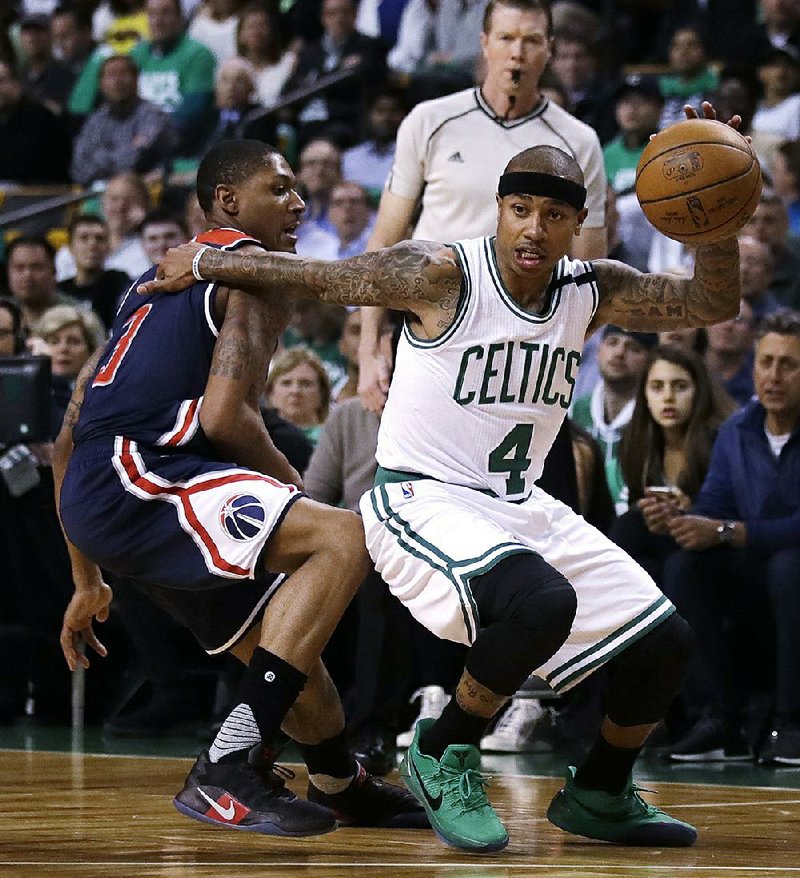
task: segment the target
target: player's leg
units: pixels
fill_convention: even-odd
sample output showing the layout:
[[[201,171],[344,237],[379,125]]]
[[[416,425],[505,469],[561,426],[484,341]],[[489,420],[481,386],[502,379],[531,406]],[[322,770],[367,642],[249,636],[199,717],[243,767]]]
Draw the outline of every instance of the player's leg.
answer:
[[[425,481],[403,491],[403,485],[385,485],[362,501],[369,548],[377,567],[397,595],[423,625],[441,636],[472,644],[457,692],[438,720],[420,720],[401,768],[401,775],[427,811],[436,832],[447,844],[475,851],[498,850],[506,845],[509,837],[486,797],[483,780],[478,771],[480,756],[477,746],[491,718],[528,676],[557,650],[568,635],[575,610],[575,595],[568,581],[516,538],[506,525],[494,520],[489,510],[495,502],[501,519],[506,505],[474,492]]]
[[[297,743],[309,771],[308,799],[334,812],[340,825],[371,827],[423,828],[429,825],[423,809],[407,791],[371,776],[355,761],[347,745],[344,714],[338,693],[322,662],[318,660],[308,677],[306,685],[285,717],[282,730]],[[248,664],[258,643],[258,630],[254,628],[250,635],[231,650],[243,663]],[[248,758],[264,772],[270,773],[276,754],[267,747],[258,747]]]
[[[321,651],[369,568],[359,518],[350,512],[333,509],[303,498],[291,504],[261,553],[260,564],[264,568],[293,574],[272,596],[263,614],[256,647],[252,649],[253,634],[235,649],[241,656],[251,651],[236,704],[224,722],[206,754],[199,759],[174,804],[189,816],[223,823],[234,802],[248,812],[242,821],[252,821],[257,832],[290,835],[307,835],[334,829],[332,811],[314,803],[297,800],[268,765],[257,770],[247,761],[250,750],[259,743],[271,747],[289,710],[307,684],[309,672],[317,666]],[[346,756],[352,777],[352,764],[341,732],[324,754],[339,767]],[[199,797],[213,801],[207,814],[198,815]]]
[[[694,843],[696,830],[649,805],[639,796],[632,779],[632,767],[648,735],[667,710],[679,688],[694,647],[694,639],[688,626],[642,568],[601,534],[570,511],[554,509],[550,519],[553,537],[545,552],[548,560],[572,581],[579,603],[572,632],[565,644],[540,671],[554,688],[564,691],[601,665],[608,664],[610,684],[607,700],[607,715],[588,757],[578,769],[569,768],[565,788],[555,797],[547,813],[552,823],[575,834],[629,845],[684,846]]]
[[[466,666],[453,697],[437,720],[421,721],[406,758],[411,788],[418,786],[425,797],[425,780],[463,765],[473,772],[469,777],[478,785],[479,743],[491,719],[535,669],[552,656],[568,636],[575,611],[575,595],[569,583],[536,554],[524,552],[506,557],[484,574],[471,581],[470,586],[478,609],[481,629],[467,655]],[[462,818],[452,822],[449,834],[440,833],[450,843],[476,850],[495,850],[505,846],[509,837],[491,808],[476,808],[469,826]]]
[[[226,719],[209,750],[211,762],[215,762],[235,752],[245,752],[261,741],[269,747],[277,736],[288,711],[306,684],[308,674],[315,666],[324,647],[369,568],[360,521],[354,513],[325,506],[303,498],[293,503],[267,543],[260,559],[263,568],[293,574],[270,599],[262,618],[259,641],[251,656],[240,686],[240,701]]]

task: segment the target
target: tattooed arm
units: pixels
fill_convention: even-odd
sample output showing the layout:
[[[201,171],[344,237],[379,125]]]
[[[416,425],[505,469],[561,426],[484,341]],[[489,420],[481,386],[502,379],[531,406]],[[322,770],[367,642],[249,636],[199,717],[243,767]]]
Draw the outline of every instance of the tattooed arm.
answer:
[[[260,297],[268,293],[314,298],[330,304],[369,306],[377,305],[412,312],[428,337],[435,337],[450,325],[461,289],[462,273],[452,250],[440,244],[421,241],[406,241],[389,248],[334,262],[328,262],[287,254],[256,252],[244,255],[209,248],[202,252],[198,267],[202,277],[242,289]],[[157,279],[139,286],[138,291],[145,294],[161,291],[170,292],[183,289],[192,284],[192,260],[201,247],[196,244],[188,244],[169,251],[158,270]]]
[[[696,252],[694,276],[690,278],[667,274],[644,274],[622,263],[610,260],[599,260],[593,264],[597,273],[600,303],[590,328],[589,332],[606,323],[613,323],[630,330],[658,332],[676,328],[708,326],[724,321],[738,314],[740,301],[739,252],[737,238],[730,238],[719,242],[699,247]]]
[[[89,668],[89,660],[78,647],[82,639],[100,656],[107,655],[107,650],[94,634],[92,620],[106,621],[113,595],[111,589],[103,582],[101,572],[97,565],[75,546],[64,531],[70,559],[75,592],[65,612],[60,637],[62,651],[70,669],[74,671],[80,665],[85,668]],[[74,448],[72,432],[78,421],[87,385],[106,347],[102,345],[90,358],[80,372],[59,433],[54,445],[53,462],[56,508],[60,523],[60,498],[64,475]]]
[[[208,439],[222,456],[242,466],[301,487],[300,476],[273,444],[262,418],[259,405],[271,356],[288,321],[288,303],[268,294],[263,301],[239,291],[233,290],[228,293],[224,320],[214,351],[209,375],[200,412],[200,423]]]

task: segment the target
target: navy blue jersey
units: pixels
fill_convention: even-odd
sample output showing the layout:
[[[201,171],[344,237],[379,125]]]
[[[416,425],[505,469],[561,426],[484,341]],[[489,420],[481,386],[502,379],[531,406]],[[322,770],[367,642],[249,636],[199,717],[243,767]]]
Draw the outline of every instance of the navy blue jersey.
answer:
[[[111,338],[86,389],[79,421],[72,431],[75,446],[101,437],[124,436],[146,446],[181,447],[207,451],[198,433],[200,408],[219,331],[215,318],[216,283],[205,281],[195,283],[188,291],[172,294],[158,293],[144,298],[135,292],[137,283],[152,279],[156,271],[153,267],[135,283],[124,299],[114,321]],[[198,236],[197,241],[225,250],[259,242],[237,230],[217,229]]]

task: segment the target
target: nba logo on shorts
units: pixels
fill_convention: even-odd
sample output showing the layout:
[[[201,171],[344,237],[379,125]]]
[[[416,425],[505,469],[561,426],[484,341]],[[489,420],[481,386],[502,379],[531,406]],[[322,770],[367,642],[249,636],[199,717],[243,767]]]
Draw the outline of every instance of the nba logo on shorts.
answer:
[[[401,482],[401,488],[402,494],[404,498],[409,499],[414,497],[414,493],[413,484],[410,482]]]
[[[227,535],[237,541],[246,541],[251,540],[258,536],[265,524],[265,509],[261,501],[256,496],[245,494],[238,494],[229,498],[223,503],[220,513],[220,524]]]

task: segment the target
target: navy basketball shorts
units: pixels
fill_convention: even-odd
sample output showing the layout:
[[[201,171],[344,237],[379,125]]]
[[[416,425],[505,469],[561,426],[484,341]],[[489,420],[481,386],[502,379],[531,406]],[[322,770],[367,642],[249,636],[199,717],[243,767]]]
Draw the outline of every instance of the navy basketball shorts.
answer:
[[[138,446],[133,440],[118,437],[90,442],[76,448],[66,472],[61,493],[61,521],[70,540],[105,571],[140,583],[156,602],[189,628],[209,653],[228,648],[253,625],[284,576],[268,572],[259,560],[272,533],[277,529],[293,502],[304,495],[294,486],[232,464],[217,462],[189,453],[163,453],[163,449]]]

